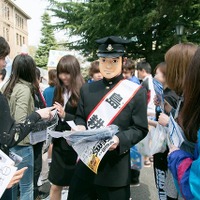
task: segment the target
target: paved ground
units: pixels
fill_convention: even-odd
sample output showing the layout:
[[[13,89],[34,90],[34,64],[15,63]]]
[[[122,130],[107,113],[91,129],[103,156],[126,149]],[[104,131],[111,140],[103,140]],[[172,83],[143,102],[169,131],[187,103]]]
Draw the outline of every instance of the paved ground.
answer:
[[[158,199],[155,186],[154,178],[153,173],[153,169],[152,167],[146,168],[145,167],[141,170],[140,181],[140,186],[138,187],[131,187],[131,194],[132,200],[156,200]],[[62,196],[62,200],[66,200],[67,198],[67,190],[63,190]],[[45,199],[48,200],[49,200],[49,198]]]
[[[149,168],[143,167],[142,171],[141,169],[140,182],[140,186],[138,187],[131,187],[131,194],[132,200],[157,200],[158,198],[156,189],[155,184],[154,178],[153,169],[152,167]]]

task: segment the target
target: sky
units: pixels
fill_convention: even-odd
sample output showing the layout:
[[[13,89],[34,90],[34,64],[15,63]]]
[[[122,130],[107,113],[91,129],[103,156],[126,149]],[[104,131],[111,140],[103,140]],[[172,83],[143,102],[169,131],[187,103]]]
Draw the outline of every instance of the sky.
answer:
[[[28,35],[29,33],[28,41],[29,39],[28,43],[29,45],[38,46],[40,41],[42,24],[41,21],[41,17],[44,13],[45,12],[45,8],[47,8],[48,4],[48,0],[13,0],[14,3],[19,7],[27,14],[31,17],[31,20],[28,20]]]
[[[28,45],[31,46],[38,46],[40,42],[42,24],[41,20],[41,16],[44,14],[45,10],[49,5],[49,4],[48,0],[11,0],[27,14],[32,18],[29,20],[28,21]],[[76,41],[78,37],[77,36],[71,37],[66,34],[66,31],[62,30],[64,31],[58,31],[54,32],[55,37],[58,42],[61,41],[65,40],[72,41]],[[58,20],[58,19],[51,17],[51,21],[54,25]],[[65,2],[67,0],[58,0],[61,2]]]

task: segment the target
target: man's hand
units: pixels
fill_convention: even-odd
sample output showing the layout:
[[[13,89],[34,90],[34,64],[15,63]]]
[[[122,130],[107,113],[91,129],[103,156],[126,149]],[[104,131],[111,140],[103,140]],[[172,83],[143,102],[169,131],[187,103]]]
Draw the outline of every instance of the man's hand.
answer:
[[[16,171],[13,177],[7,187],[7,189],[12,187],[14,184],[18,183],[23,176],[24,173],[27,168],[28,167],[25,167],[21,169]]]
[[[116,149],[119,144],[119,139],[116,135],[114,136],[113,137],[114,143],[109,149],[109,151],[111,151],[115,149]]]

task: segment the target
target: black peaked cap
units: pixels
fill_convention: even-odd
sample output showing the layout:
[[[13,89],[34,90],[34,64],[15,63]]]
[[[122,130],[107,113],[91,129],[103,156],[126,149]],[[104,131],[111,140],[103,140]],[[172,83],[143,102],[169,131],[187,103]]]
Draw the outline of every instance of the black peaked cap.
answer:
[[[124,55],[126,51],[125,50],[125,45],[130,43],[130,41],[129,40],[125,40],[119,37],[115,36],[109,36],[107,37],[106,37],[96,40],[97,43],[100,44],[100,45],[97,52],[98,57],[119,57]]]
[[[95,41],[99,44],[121,44],[126,45],[124,44],[128,44],[131,42],[129,40],[125,40],[119,37],[115,36],[107,36],[109,37],[105,37],[97,40]]]

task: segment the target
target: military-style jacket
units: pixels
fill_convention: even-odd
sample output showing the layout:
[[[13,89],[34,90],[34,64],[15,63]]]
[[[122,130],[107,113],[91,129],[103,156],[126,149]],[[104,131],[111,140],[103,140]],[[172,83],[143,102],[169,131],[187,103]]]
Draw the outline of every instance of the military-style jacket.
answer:
[[[98,174],[96,175],[88,168],[81,162],[78,163],[77,170],[77,175],[88,180],[92,181],[98,185],[112,187],[119,187],[127,185],[130,183],[130,156],[129,149],[134,145],[144,138],[148,132],[147,113],[147,101],[146,90],[143,88],[141,88],[115,119],[112,123],[119,127],[119,132],[116,134],[119,139],[119,145],[116,150],[108,151],[102,160],[99,166],[98,170]],[[75,121],[77,125],[84,125],[87,129],[86,121],[90,113],[100,101],[119,81],[123,79],[122,75],[119,76],[108,81],[105,78],[102,80],[88,84],[85,84],[81,89],[81,96],[76,115],[76,119]]]

